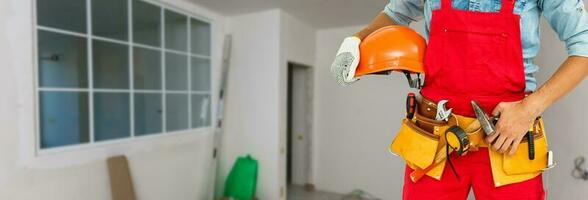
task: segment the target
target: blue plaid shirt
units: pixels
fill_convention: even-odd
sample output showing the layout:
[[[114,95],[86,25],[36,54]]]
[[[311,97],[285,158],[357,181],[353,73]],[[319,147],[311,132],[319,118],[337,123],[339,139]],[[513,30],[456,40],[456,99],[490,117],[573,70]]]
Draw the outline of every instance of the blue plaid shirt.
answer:
[[[567,49],[568,55],[588,57],[588,12],[582,0],[517,0],[514,12],[521,16],[521,37],[526,78],[526,91],[535,91],[537,84],[534,74],[540,69],[537,65],[533,63],[533,59],[538,54],[540,47],[540,37],[539,30],[540,16],[542,15],[557,33],[561,41],[565,42]],[[384,12],[398,24],[407,25],[411,22],[420,20],[424,18],[426,26],[425,31],[428,36],[432,10],[439,9],[441,4],[441,0],[390,0],[390,3],[385,7]],[[483,12],[496,12],[500,10],[502,0],[452,0],[453,8],[464,10]]]

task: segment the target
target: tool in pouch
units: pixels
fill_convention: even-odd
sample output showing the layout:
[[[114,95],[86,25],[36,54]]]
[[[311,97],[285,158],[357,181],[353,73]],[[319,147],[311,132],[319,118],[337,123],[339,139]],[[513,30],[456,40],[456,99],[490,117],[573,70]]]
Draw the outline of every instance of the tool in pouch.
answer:
[[[471,103],[477,118],[482,128],[488,137],[496,132],[495,125],[498,121],[498,117],[494,117],[490,118],[481,108],[477,102],[473,101]],[[536,152],[535,137],[533,132],[537,131],[537,129],[542,127],[538,127],[537,123],[534,123],[529,130],[525,136],[528,142],[528,159],[532,161],[536,159]],[[543,171],[549,170],[557,165],[554,160],[554,156],[553,151],[547,151],[547,167]],[[541,117],[538,117],[535,121],[539,121]]]
[[[553,152],[547,148],[547,140],[545,139],[543,123],[541,117],[537,117],[527,133],[526,133],[525,137],[527,144],[527,155],[518,156],[516,152],[514,155],[498,154],[503,156],[501,163],[503,166],[503,172],[507,175],[515,175],[524,176],[525,173],[530,173],[529,177],[533,177],[533,171],[543,172],[555,167],[554,156]],[[486,136],[496,134],[495,124],[498,122],[499,116],[491,117],[485,112],[483,111],[477,102],[473,101],[471,103],[478,122],[479,122]],[[504,181],[508,181],[512,183],[513,179],[505,178],[503,174],[497,176]],[[491,162],[496,162],[497,160],[491,156]],[[523,149],[525,143],[521,143]]]
[[[466,154],[470,146],[470,142],[468,137],[465,131],[461,127],[457,126],[452,126],[445,132],[446,148],[446,158],[449,165],[451,169],[455,176],[459,179],[459,175],[455,169],[450,157],[451,151],[456,152],[458,156],[462,156]]]
[[[459,176],[450,158],[450,154],[453,152],[457,152],[457,155],[462,156],[466,154],[469,149],[470,142],[466,133],[460,126],[454,125],[449,128],[444,134],[446,143],[445,148],[445,152],[447,161],[451,169],[455,176],[459,178]],[[437,106],[436,120],[443,121],[448,121],[450,116],[452,112],[452,109],[446,109],[445,105],[448,103],[448,100],[440,100]]]
[[[448,121],[449,117],[451,114],[453,109],[446,109],[445,105],[450,101],[447,100],[440,100],[437,106],[436,120],[441,121]]]
[[[406,100],[406,118],[410,120],[412,120],[416,111],[416,96],[415,94],[411,92],[412,93],[408,93]]]
[[[526,135],[528,142],[529,161],[530,160],[534,160],[535,158],[535,149],[533,131],[531,130],[532,131],[528,131]],[[534,129],[533,127],[532,129]]]
[[[447,122],[435,120],[438,104],[417,96],[416,111],[412,120],[404,119],[402,125],[389,149],[394,155],[402,157],[413,170],[409,177],[414,182],[419,181],[422,177],[427,176],[437,180],[441,179],[445,167],[450,167],[455,163],[449,163],[460,157],[460,148],[462,154],[471,151],[475,151],[480,147],[487,147],[483,139],[486,135],[477,118],[474,118],[451,114]],[[494,151],[489,151],[495,186],[502,186],[535,177],[539,173],[554,166],[553,162],[552,153],[548,152],[542,119],[537,119],[535,129],[530,129],[534,134],[535,160],[529,160],[528,155],[528,141],[521,142],[521,147],[514,156],[505,155]],[[455,124],[464,130],[464,134],[457,128],[452,128]],[[459,169],[452,172],[459,178],[458,173]],[[459,138],[466,138],[462,135],[466,135],[469,142]],[[448,159],[449,154],[454,153],[457,154]]]
[[[487,115],[476,101],[471,101],[472,106],[474,110],[474,112],[482,128],[486,134],[487,136],[491,136],[495,134],[496,130],[495,125],[498,121],[498,117],[490,117]],[[526,137],[528,141],[528,156],[529,160],[534,160],[535,158],[535,151],[534,138],[533,133],[535,129],[535,123],[528,132],[527,131]]]
[[[466,154],[470,148],[470,142],[467,133],[461,126],[455,125],[448,128],[443,135],[444,135],[445,145],[445,157],[441,156],[440,160],[446,159],[451,168],[453,173],[459,178],[459,176],[450,158],[450,154],[454,152],[459,156],[462,156]],[[447,109],[446,106],[449,101],[447,100],[442,100],[437,103],[437,107],[435,120],[439,121],[448,122],[451,115],[453,109]],[[438,161],[435,159],[435,163]]]
[[[468,137],[465,131],[459,126],[455,125],[450,127],[445,133],[444,135],[446,143],[445,148],[445,152],[447,161],[451,169],[455,176],[459,178],[459,176],[450,158],[450,154],[453,152],[457,152],[457,155],[462,156],[466,154],[470,146],[470,142]],[[437,105],[437,110],[435,119],[439,121],[443,121],[447,122],[452,113],[452,109],[446,109],[446,104],[450,101],[446,100],[440,100]]]
[[[445,152],[446,156],[446,160],[450,167],[453,173],[458,179],[460,178],[451,160],[450,154],[453,152],[457,153],[458,156],[464,156],[468,151],[470,147],[470,142],[467,134],[464,129],[457,125],[453,125],[444,133],[446,144]],[[489,132],[493,134],[495,131],[494,123],[490,122],[489,118],[477,104],[476,102],[472,101],[472,105],[477,116],[481,112],[482,112],[481,116],[485,117],[482,120],[487,123],[480,122],[480,124],[484,130]],[[446,110],[445,105],[449,102],[446,100],[441,100],[438,104],[436,120],[442,120],[447,121],[451,113],[452,109]]]
[[[492,117],[491,119],[488,115],[487,115],[476,101],[471,101],[472,106],[475,114],[480,124],[480,125],[488,137],[494,135],[496,131],[495,124],[497,122],[497,118]]]
[[[415,170],[410,176],[411,180],[414,182],[418,181],[430,171],[434,169],[436,167],[441,163],[447,160],[448,155],[452,153],[453,152],[455,148],[449,148],[449,152],[442,153],[438,153],[435,157],[433,164],[432,164],[428,167],[424,169]],[[462,129],[467,133],[475,132],[475,130],[479,128],[479,124],[473,123],[472,123],[465,128],[466,129]],[[471,142],[470,142],[467,148],[468,149],[473,148]],[[445,145],[446,151],[447,151],[447,146],[449,145]],[[456,172],[452,170],[455,174]],[[476,148],[473,149],[477,149],[477,146]]]

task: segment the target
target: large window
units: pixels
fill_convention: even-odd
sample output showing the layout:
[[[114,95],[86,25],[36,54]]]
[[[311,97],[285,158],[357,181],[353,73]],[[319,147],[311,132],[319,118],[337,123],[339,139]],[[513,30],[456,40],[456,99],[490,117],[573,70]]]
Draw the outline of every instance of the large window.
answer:
[[[211,64],[210,60],[211,38],[210,24],[181,12],[150,1],[136,0],[37,0],[37,79],[39,140],[39,149],[44,149],[134,138],[143,136],[185,131],[210,126],[210,110]]]

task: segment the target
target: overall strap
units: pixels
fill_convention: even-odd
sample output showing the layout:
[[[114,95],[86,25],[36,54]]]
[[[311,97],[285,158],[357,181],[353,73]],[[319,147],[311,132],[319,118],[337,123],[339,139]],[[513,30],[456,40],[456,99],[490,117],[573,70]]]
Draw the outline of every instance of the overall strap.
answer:
[[[514,14],[515,0],[502,0],[501,4],[501,8],[500,12],[502,13],[509,14]],[[452,0],[441,0],[441,10],[452,10],[454,9],[452,5]]]
[[[441,10],[445,10],[450,11],[448,10],[453,10],[452,1],[453,0],[441,0]]]
[[[514,9],[516,1],[514,0],[502,0],[501,5],[501,10],[500,12],[504,14],[514,14]]]

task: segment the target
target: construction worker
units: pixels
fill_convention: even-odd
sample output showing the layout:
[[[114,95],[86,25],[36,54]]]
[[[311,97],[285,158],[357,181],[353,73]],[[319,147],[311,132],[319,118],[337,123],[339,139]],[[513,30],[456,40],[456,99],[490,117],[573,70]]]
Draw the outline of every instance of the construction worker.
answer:
[[[474,117],[474,112],[470,104],[472,100],[478,101],[486,111],[498,117],[495,134],[485,137],[486,148],[481,148],[460,157],[453,157],[453,164],[459,176],[452,175],[450,167],[445,167],[440,178],[425,177],[415,182],[408,177],[417,168],[412,165],[406,167],[406,177],[404,182],[403,199],[444,199],[453,200],[466,199],[471,186],[478,200],[505,199],[545,199],[541,172],[530,175],[508,176],[509,183],[501,183],[496,180],[503,167],[494,165],[491,155],[505,155],[504,161],[517,152],[529,130],[543,111],[578,85],[588,75],[588,12],[581,0],[391,0],[384,10],[363,30],[344,40],[331,68],[338,82],[342,85],[349,85],[357,80],[354,75],[360,59],[359,48],[362,40],[375,31],[385,26],[396,25],[408,26],[412,22],[425,19],[425,28],[428,39],[426,55],[424,59],[425,81],[419,93],[423,98],[434,103],[444,100],[448,100],[447,108],[452,108],[455,115],[470,117]],[[569,57],[563,62],[559,68],[542,86],[537,88],[537,84],[534,74],[540,68],[532,61],[539,51],[540,40],[539,27],[541,14],[566,44]]]

